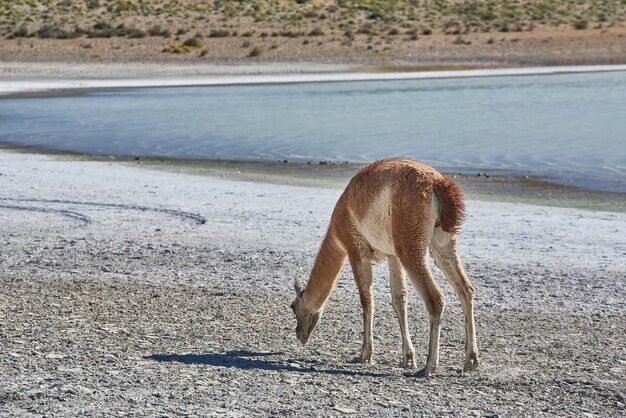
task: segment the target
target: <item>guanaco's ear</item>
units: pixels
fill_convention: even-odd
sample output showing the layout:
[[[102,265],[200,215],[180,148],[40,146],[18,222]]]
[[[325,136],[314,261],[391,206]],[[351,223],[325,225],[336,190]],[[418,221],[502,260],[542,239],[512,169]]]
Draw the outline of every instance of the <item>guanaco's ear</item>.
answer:
[[[303,291],[303,290],[302,286],[297,277],[294,276],[293,281],[293,285],[297,295],[300,296]]]

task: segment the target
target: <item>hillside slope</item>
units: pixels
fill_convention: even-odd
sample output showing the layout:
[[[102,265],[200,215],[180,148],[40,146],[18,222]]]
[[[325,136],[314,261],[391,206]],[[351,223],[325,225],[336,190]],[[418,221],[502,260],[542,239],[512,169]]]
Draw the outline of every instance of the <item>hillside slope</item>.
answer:
[[[626,0],[492,1],[310,0],[239,1],[165,0],[46,0],[0,0],[0,60],[171,61],[208,60],[225,61],[255,59],[276,61],[385,62],[396,60],[427,64],[442,63],[479,63],[496,65],[626,63]]]

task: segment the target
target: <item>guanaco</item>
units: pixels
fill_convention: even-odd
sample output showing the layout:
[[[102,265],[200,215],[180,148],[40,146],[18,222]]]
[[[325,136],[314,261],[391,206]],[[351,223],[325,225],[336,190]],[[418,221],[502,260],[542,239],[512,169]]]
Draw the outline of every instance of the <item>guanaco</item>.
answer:
[[[360,169],[351,180],[335,206],[328,229],[312,268],[306,288],[294,277],[294,286],[297,296],[291,306],[297,318],[296,336],[303,345],[307,343],[335,286],[346,259],[350,262],[358,290],[363,311],[363,341],[360,355],[355,360],[361,362],[370,362],[373,354],[373,315],[374,305],[372,281],[372,262],[381,260],[386,257],[389,265],[392,304],[399,321],[402,340],[402,368],[416,368],[415,351],[411,341],[407,323],[407,292],[405,270],[428,311],[430,326],[429,352],[422,374],[426,376],[434,372],[438,366],[441,319],[445,304],[445,298],[430,270],[427,257],[430,253],[437,267],[441,269],[459,297],[465,319],[466,338],[464,372],[475,370],[479,365],[473,310],[475,290],[464,269],[457,248],[457,233],[463,219],[465,208],[461,189],[455,181],[442,175],[431,167],[409,159],[393,158],[376,161]]]

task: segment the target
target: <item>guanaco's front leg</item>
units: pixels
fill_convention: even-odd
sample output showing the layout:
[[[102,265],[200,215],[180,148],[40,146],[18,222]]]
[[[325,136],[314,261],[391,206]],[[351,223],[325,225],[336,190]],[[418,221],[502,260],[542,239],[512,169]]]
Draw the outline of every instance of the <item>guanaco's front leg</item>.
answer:
[[[373,351],[373,314],[374,304],[372,282],[372,268],[371,261],[365,257],[353,256],[349,255],[349,257],[352,268],[359,293],[360,300],[363,311],[363,342],[360,356],[354,359],[357,362],[371,362]]]
[[[399,366],[407,369],[416,367],[415,358],[415,350],[412,344],[408,329],[407,308],[408,303],[406,282],[403,269],[397,257],[389,255],[388,258],[390,273],[390,283],[392,298],[392,305],[398,318],[402,340],[402,361]]]

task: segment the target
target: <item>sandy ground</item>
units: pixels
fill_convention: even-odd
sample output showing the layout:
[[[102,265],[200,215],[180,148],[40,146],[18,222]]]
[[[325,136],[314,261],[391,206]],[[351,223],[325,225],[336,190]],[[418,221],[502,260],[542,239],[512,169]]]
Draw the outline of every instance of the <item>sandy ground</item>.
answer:
[[[107,79],[111,80],[145,78],[151,79],[158,78],[185,78],[205,76],[247,76],[278,74],[327,73],[348,72],[353,66],[346,64],[331,64],[304,62],[256,63],[252,62],[235,64],[217,63],[171,63],[167,64],[161,63],[139,62],[125,63],[97,62],[69,63],[61,61],[47,62],[34,62],[6,61],[0,63],[0,76],[2,80],[60,80]]]
[[[288,306],[293,297],[290,281],[294,274],[305,279],[341,188],[265,184],[149,169],[134,163],[79,161],[70,157],[0,152],[0,416],[264,416],[268,415],[345,416],[619,416],[624,410],[626,355],[623,338],[626,327],[626,214],[468,200],[468,217],[459,241],[463,259],[477,289],[476,312],[481,367],[475,372],[460,376],[464,344],[462,318],[457,298],[437,271],[448,302],[443,324],[440,371],[429,380],[407,375],[396,366],[401,358],[399,328],[390,304],[386,265],[376,265],[375,363],[361,366],[348,362],[360,349],[361,313],[355,286],[347,267],[308,346],[302,347],[295,338],[295,321]],[[419,361],[425,360],[427,345],[426,311],[411,289],[410,323]]]

